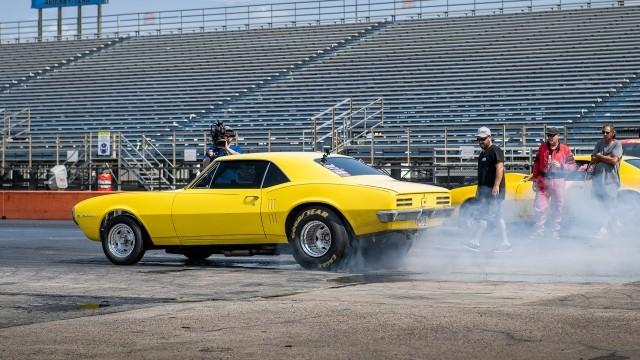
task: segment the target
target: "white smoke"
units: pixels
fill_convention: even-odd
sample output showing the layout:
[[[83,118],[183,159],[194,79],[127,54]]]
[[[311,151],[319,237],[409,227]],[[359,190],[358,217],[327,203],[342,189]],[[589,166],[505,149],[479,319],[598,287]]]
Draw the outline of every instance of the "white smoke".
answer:
[[[637,281],[640,276],[640,237],[638,233],[640,223],[632,218],[640,219],[630,208],[616,210],[613,205],[603,206],[592,199],[588,188],[567,193],[565,215],[560,240],[554,240],[550,235],[551,223],[547,221],[548,235],[538,240],[530,240],[529,237],[533,230],[533,219],[528,221],[520,217],[520,211],[517,206],[504,206],[503,216],[507,221],[508,235],[512,245],[512,252],[502,253],[492,251],[500,242],[499,231],[487,231],[481,242],[481,250],[475,253],[461,245],[470,239],[474,230],[453,222],[446,226],[429,230],[418,238],[405,264],[407,270],[426,274],[434,279],[473,281],[489,280],[500,281],[539,281],[618,282]],[[613,216],[610,234],[600,238],[596,235],[609,214]],[[521,204],[528,207],[532,204]],[[636,212],[640,209],[636,204]]]

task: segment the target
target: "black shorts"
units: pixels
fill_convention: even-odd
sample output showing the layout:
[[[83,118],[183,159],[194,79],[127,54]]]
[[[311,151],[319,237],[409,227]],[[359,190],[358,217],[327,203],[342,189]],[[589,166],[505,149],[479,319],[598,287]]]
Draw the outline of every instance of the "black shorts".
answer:
[[[492,196],[490,193],[489,195],[479,196],[477,204],[478,208],[477,214],[478,214],[480,220],[484,220],[488,222],[495,221],[501,219],[502,215],[502,207],[503,201],[500,197]]]

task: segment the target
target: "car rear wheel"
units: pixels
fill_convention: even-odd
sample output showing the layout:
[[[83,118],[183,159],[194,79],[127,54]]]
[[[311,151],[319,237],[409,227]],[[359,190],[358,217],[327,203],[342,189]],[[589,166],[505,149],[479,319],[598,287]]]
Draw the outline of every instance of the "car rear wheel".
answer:
[[[314,206],[305,209],[298,213],[293,220],[288,230],[289,240],[294,258],[305,269],[320,269],[335,270],[345,264],[350,254],[351,244],[351,238],[342,220],[330,209],[320,206]]]
[[[389,233],[391,234],[377,235],[373,239],[368,239],[361,242],[361,254],[368,268],[377,269],[398,269],[402,264],[413,244],[413,237],[407,233]]]
[[[144,241],[141,228],[138,224],[132,217],[124,215],[120,215],[114,217],[107,222],[102,235],[102,247],[105,254],[112,263],[119,265],[131,265],[137,263],[143,256],[145,252]]]

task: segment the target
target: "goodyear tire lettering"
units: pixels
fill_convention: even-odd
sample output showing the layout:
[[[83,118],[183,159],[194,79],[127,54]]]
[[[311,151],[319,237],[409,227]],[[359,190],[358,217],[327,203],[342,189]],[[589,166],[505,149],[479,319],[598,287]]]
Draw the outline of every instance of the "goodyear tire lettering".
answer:
[[[347,230],[345,225],[339,216],[332,210],[320,205],[307,208],[296,214],[291,226],[287,231],[293,255],[297,262],[303,267],[309,269],[319,269],[330,270],[339,268],[348,261],[351,251],[351,237]],[[315,257],[308,254],[304,248],[300,233],[306,224],[313,222],[322,222],[331,233],[331,243],[325,254]]]

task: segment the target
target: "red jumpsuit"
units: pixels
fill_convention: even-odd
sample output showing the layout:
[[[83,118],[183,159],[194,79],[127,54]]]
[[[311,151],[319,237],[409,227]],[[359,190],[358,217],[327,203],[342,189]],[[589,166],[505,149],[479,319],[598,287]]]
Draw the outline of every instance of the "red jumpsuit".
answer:
[[[555,149],[551,149],[549,143],[545,141],[539,148],[533,164],[533,174],[532,179],[537,190],[534,202],[534,209],[537,215],[536,224],[536,234],[540,235],[544,233],[544,227],[547,220],[547,209],[551,206],[550,216],[553,222],[553,232],[555,237],[558,237],[561,227],[565,188],[565,173],[575,170],[576,166],[571,150],[566,144],[559,144]],[[557,161],[561,167],[555,167],[551,166],[552,160]]]

